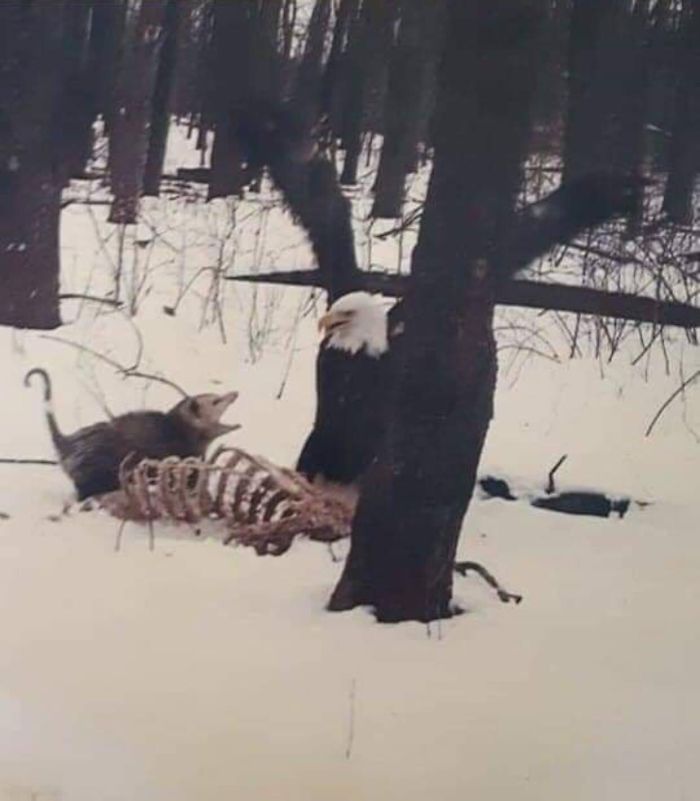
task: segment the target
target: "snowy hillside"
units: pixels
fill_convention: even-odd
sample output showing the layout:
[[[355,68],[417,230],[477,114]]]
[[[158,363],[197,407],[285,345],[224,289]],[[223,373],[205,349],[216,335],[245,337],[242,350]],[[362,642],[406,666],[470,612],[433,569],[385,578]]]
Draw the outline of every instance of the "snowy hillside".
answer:
[[[480,472],[505,476],[524,492],[543,487],[550,466],[565,452],[569,458],[557,475],[562,488],[588,486],[650,502],[620,520],[570,517],[498,500],[475,499],[466,521],[460,555],[481,561],[525,601],[517,607],[503,605],[475,578],[456,578],[457,594],[468,613],[438,625],[379,626],[367,611],[336,615],[323,611],[347,548],[300,542],[278,560],[192,536],[186,529],[159,524],[151,551],[146,527],[128,524],[116,549],[119,523],[99,512],[59,513],[70,486],[56,466],[0,464],[0,801],[253,801],[404,801],[482,799],[486,801],[689,801],[697,796],[696,750],[700,737],[700,646],[697,585],[700,395],[691,389],[668,409],[649,438],[643,435],[654,414],[679,383],[679,363],[688,376],[700,366],[700,357],[679,332],[669,352],[670,376],[659,353],[643,369],[623,353],[608,365],[589,357],[569,361],[552,334],[557,361],[536,357],[512,362],[504,349],[496,410]],[[311,265],[305,238],[267,194],[234,203],[169,197],[146,202],[143,224],[123,242],[124,296],[135,316],[89,300],[65,300],[63,328],[49,334],[0,331],[4,405],[0,425],[1,458],[53,458],[38,391],[21,384],[29,367],[45,365],[52,374],[59,422],[67,431],[128,409],[169,406],[178,396],[167,385],[122,374],[130,368],[166,377],[192,392],[240,390],[229,418],[243,424],[230,440],[282,464],[292,465],[314,414],[313,372],[322,299],[309,290],[246,286],[221,279],[224,272]],[[94,204],[74,203],[62,215],[63,291],[106,298],[118,269],[119,235],[105,221],[104,191],[95,182],[89,190]],[[401,260],[395,239],[377,240],[357,200],[358,243],[363,263],[396,267]],[[84,184],[73,195],[86,200]]]

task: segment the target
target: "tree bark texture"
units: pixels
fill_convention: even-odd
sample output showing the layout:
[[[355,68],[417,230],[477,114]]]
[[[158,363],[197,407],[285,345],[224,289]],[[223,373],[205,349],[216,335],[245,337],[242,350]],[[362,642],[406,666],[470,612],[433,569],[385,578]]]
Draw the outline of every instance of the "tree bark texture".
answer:
[[[68,68],[65,45],[69,37],[68,10],[65,3],[54,0],[37,0],[30,4],[17,0],[7,0],[0,5],[0,324],[26,328],[52,329],[60,325],[59,306],[59,222],[61,190],[67,178],[64,149],[67,142],[60,129],[61,108]]]
[[[109,161],[110,179],[113,198],[109,216],[110,223],[131,224],[136,223],[143,184],[148,149],[152,112],[152,104],[160,51],[163,40],[163,24],[167,0],[142,0],[138,8],[128,11],[125,38],[116,89],[116,111],[109,137],[110,156]]]
[[[353,529],[351,552],[328,608],[341,611],[362,604],[372,605],[379,621],[430,620],[451,615],[453,564],[463,517],[472,495],[479,459],[492,415],[496,373],[493,315],[499,278],[492,262],[494,243],[512,218],[529,131],[529,114],[535,81],[538,43],[545,4],[536,0],[492,0],[489,4],[449,0],[446,40],[440,73],[435,128],[435,160],[405,304],[405,330],[395,355],[395,398],[379,457],[365,478]]]
[[[573,0],[571,19],[568,60],[569,90],[567,118],[564,139],[564,181],[571,180],[619,162],[620,145],[624,147],[621,131],[621,112],[630,98],[625,91],[625,74],[636,66],[630,63],[632,51],[622,44],[628,34],[628,0]]]
[[[672,221],[681,224],[691,224],[693,219],[693,194],[700,170],[700,0],[688,0],[688,8],[681,52],[681,75],[677,93],[674,127],[669,158],[669,171],[664,200],[664,209]]]
[[[336,13],[332,41],[322,80],[321,91],[321,112],[328,117],[331,130],[336,137],[340,136],[342,125],[342,100],[344,93],[343,89],[347,81],[348,43],[349,35],[355,24],[359,10],[359,0],[340,0]]]
[[[387,91],[385,99],[384,138],[374,191],[375,198],[372,213],[374,217],[399,217],[402,209],[406,175],[415,168],[417,149],[421,132],[425,130],[424,119],[428,112],[433,87],[431,67],[439,52],[441,41],[444,3],[440,0],[427,4],[422,0],[402,0],[400,7],[401,15],[397,37],[391,52]]]
[[[348,79],[344,101],[343,116],[342,145],[345,152],[345,158],[340,180],[341,184],[352,185],[357,182],[357,173],[362,147],[363,134],[366,129],[368,109],[371,97],[380,97],[387,65],[387,57],[393,37],[392,25],[395,15],[394,5],[388,0],[364,0],[360,15],[353,27],[348,49]]]
[[[95,90],[97,110],[103,117],[107,132],[111,130],[117,110],[117,83],[125,29],[127,4],[126,0],[97,0],[93,3],[91,25],[90,52],[90,70],[95,82]]]
[[[321,105],[321,85],[323,74],[323,64],[324,48],[330,19],[331,5],[331,0],[316,0],[312,15],[309,24],[303,56],[296,77],[296,84],[292,103],[297,112],[304,121],[306,126],[310,128],[318,119]]]
[[[215,132],[211,167],[212,171],[209,192],[209,200],[239,193],[247,179],[244,168],[244,155],[240,150],[235,133],[239,116],[250,102],[274,102],[279,89],[280,67],[269,31],[264,30],[257,2],[253,0],[214,0],[214,16],[210,81],[212,118]]]
[[[164,15],[163,38],[153,94],[152,112],[146,161],[144,172],[144,195],[158,196],[159,192],[167,144],[178,55],[183,43],[182,31],[191,12],[189,0],[168,0]]]
[[[272,178],[288,206],[308,234],[317,262],[322,283],[332,301],[339,296],[360,287],[360,274],[357,266],[350,203],[342,192],[334,164],[316,150],[305,119],[297,116],[293,108],[274,106],[249,107],[237,128],[237,137],[242,150],[255,167],[268,167]]]

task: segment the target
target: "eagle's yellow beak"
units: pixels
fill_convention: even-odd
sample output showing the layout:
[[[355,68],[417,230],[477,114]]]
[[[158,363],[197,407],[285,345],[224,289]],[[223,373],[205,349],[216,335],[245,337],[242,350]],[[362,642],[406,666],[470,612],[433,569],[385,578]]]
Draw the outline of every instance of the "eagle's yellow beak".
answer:
[[[332,323],[334,316],[332,313],[327,313],[321,317],[318,321],[317,326],[319,332],[325,333]]]
[[[352,312],[339,311],[329,311],[318,320],[318,329],[325,336],[333,330],[345,324],[352,318],[353,314]]]

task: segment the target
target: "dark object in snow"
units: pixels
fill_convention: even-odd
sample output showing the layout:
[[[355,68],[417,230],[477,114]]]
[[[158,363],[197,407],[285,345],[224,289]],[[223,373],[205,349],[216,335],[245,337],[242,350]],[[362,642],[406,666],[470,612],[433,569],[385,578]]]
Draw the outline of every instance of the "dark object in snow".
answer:
[[[218,437],[241,426],[222,424],[220,419],[228,407],[236,400],[238,393],[232,392],[224,395],[204,394],[185,398],[167,412],[151,411],[132,412],[81,429],[70,435],[62,434],[56,421],[52,405],[52,394],[50,378],[45,370],[36,368],[29,371],[25,377],[25,385],[29,387],[32,376],[38,376],[44,381],[44,401],[46,417],[52,440],[57,452],[61,466],[74,483],[79,500],[118,489],[120,465],[130,456],[134,459],[203,456],[209,444]]]
[[[207,167],[184,168],[182,167],[177,169],[176,176],[177,180],[189,181],[195,183],[209,184],[211,176],[211,169]]]
[[[536,507],[569,514],[608,517],[615,511],[622,519],[630,507],[630,498],[612,499],[602,493],[582,491],[570,491],[533,499],[530,504]]]
[[[392,339],[401,332],[394,324],[385,300],[365,292],[353,292],[338,298],[318,324],[325,335],[320,347],[316,368],[316,385],[317,403],[314,424],[299,457],[296,469],[310,481],[318,478],[345,485],[354,484],[365,472],[376,455],[387,424],[386,420],[390,399],[391,368],[389,363]]]
[[[455,562],[453,568],[459,575],[466,576],[468,572],[475,572],[487,583],[495,589],[500,600],[504,603],[508,603],[512,601],[516,604],[520,604],[522,600],[522,595],[511,593],[505,590],[491,573],[479,563],[471,561],[464,561],[462,562]]]
[[[487,476],[479,480],[479,486],[488,496],[512,501],[518,499],[511,492],[508,484],[505,480],[496,478],[491,476]]]

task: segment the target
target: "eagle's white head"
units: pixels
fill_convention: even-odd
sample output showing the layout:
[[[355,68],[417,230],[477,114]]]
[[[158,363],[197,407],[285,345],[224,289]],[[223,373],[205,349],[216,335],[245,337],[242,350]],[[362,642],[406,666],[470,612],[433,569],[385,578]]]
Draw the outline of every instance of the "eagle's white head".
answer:
[[[319,321],[318,326],[327,338],[327,346],[354,354],[364,347],[369,356],[377,358],[388,350],[388,323],[387,316],[390,303],[380,295],[375,295],[362,291],[357,291],[342,296],[332,304],[328,311]]]

